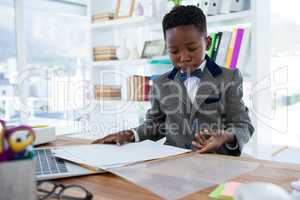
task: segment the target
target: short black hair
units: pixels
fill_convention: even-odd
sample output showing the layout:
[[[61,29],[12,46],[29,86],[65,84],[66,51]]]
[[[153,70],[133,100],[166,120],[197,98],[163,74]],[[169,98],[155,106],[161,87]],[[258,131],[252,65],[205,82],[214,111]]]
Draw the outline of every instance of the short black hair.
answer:
[[[166,35],[166,31],[171,28],[184,25],[193,25],[198,29],[200,33],[206,36],[207,32],[206,16],[205,15],[201,9],[195,6],[189,5],[185,6],[181,5],[180,6],[176,6],[168,13],[164,16],[162,24],[163,31],[164,37],[164,39]]]

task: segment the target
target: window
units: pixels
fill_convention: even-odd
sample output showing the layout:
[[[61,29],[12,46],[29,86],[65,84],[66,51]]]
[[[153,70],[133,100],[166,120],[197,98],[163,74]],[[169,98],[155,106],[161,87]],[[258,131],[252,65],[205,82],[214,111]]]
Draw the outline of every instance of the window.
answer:
[[[0,3],[0,36],[1,34],[0,41],[0,118],[9,119],[13,116],[17,114],[15,107],[10,99],[14,96],[14,91],[12,83],[12,79],[16,76],[17,71],[16,60],[16,38],[15,29],[16,31],[15,24],[15,12],[14,5],[13,1],[9,0],[2,0]]]
[[[89,21],[86,15],[86,6],[81,4],[67,3],[71,1],[57,1],[35,0],[33,1],[24,1],[24,21],[26,58],[27,66],[26,71],[29,71],[29,77],[25,80],[29,80],[28,95],[28,102],[33,116],[39,118],[57,118],[72,120],[79,117],[75,111],[74,105],[80,105],[80,99],[74,97],[74,91],[77,89],[76,84],[85,79],[85,72],[89,63],[89,31],[88,29]]]
[[[271,45],[272,50],[271,63],[272,75],[274,79],[273,85],[274,105],[280,105],[275,108],[277,113],[278,119],[275,120],[273,139],[273,143],[280,146],[285,145],[291,147],[295,146],[300,147],[300,134],[298,125],[300,109],[300,81],[299,77],[300,71],[299,65],[300,61],[300,41],[299,37],[300,31],[300,14],[298,10],[300,2],[291,0],[284,1],[278,0],[271,0],[271,13],[272,11],[271,20]]]

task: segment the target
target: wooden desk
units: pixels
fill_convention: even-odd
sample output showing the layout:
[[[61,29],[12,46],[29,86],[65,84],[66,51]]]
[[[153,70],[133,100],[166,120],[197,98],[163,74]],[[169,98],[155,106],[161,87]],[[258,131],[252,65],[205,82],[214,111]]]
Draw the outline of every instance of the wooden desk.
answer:
[[[79,184],[86,188],[93,193],[95,200],[115,200],[119,199],[126,200],[148,200],[161,199],[160,197],[138,186],[110,173],[103,173],[105,174],[100,174],[81,177],[69,178],[57,180],[57,182],[68,184]],[[264,181],[273,183],[291,191],[289,186],[290,182],[300,178],[300,165],[291,164],[245,158],[234,157],[234,159],[245,160],[252,162],[259,163],[260,165],[256,170],[238,177],[233,180],[243,182]],[[78,144],[85,144],[91,141],[75,139],[64,137],[58,137],[57,141],[47,146],[56,146]],[[216,187],[210,187],[210,188],[191,194],[182,199],[200,200],[210,199],[207,195]],[[220,155],[212,155],[217,157],[224,156]]]

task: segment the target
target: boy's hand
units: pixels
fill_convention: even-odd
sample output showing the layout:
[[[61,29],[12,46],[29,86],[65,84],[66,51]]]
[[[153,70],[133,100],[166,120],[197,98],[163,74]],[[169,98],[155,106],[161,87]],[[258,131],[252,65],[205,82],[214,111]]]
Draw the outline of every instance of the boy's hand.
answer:
[[[98,139],[92,142],[92,144],[114,144],[121,145],[128,142],[133,142],[134,140],[134,135],[132,131],[128,130],[124,131],[122,131],[112,134],[110,134],[106,136],[103,138]]]
[[[213,132],[209,134],[211,136],[207,139],[205,138],[203,133],[201,132],[195,135],[195,141],[191,142],[194,147],[196,152],[199,153],[205,153],[214,152],[218,150],[225,142],[228,142],[229,143],[234,141],[234,136],[231,134],[225,131],[216,131],[218,132]]]

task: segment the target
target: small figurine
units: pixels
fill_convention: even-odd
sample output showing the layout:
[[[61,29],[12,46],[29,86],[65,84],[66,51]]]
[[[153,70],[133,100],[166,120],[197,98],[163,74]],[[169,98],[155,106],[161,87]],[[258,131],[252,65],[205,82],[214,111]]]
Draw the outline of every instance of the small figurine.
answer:
[[[6,130],[5,135],[5,139],[7,140],[9,148],[8,151],[7,156],[9,160],[16,159],[32,158],[34,153],[33,152],[33,148],[32,146],[35,139],[35,135],[34,132],[31,127],[27,126],[19,126],[17,127],[11,128]]]

